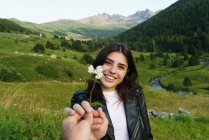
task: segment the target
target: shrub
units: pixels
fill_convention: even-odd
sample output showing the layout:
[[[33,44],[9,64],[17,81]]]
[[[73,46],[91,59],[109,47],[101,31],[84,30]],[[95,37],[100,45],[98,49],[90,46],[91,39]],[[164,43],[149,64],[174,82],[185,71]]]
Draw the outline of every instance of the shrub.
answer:
[[[86,64],[92,64],[94,59],[92,58],[93,57],[87,54],[84,54],[82,58],[81,59],[81,63]]]
[[[144,55],[142,54],[140,54],[139,60],[142,61],[146,60],[145,59]]]
[[[173,83],[169,83],[167,86],[167,90],[171,91],[175,89],[175,87]]]
[[[188,65],[191,66],[195,66],[199,64],[200,63],[199,58],[198,56],[191,56],[188,62]]]
[[[192,86],[192,84],[191,80],[187,77],[185,77],[183,82],[183,86],[187,88],[187,87]]]
[[[154,64],[150,64],[150,69],[155,69],[156,67],[156,65]]]
[[[45,46],[47,49],[56,50],[57,48],[54,44],[49,41],[48,40]]]
[[[15,68],[9,68],[3,65],[0,65],[0,81],[10,82],[21,81],[25,81],[25,79],[21,74],[17,72]]]
[[[73,77],[73,73],[72,72],[70,69],[65,69],[65,71],[69,77]]]
[[[55,79],[58,78],[58,70],[51,64],[50,63],[46,64],[39,65],[36,67],[36,71],[41,74],[47,77]]]
[[[45,52],[45,48],[43,44],[38,43],[33,47],[32,51],[39,53],[44,53]]]

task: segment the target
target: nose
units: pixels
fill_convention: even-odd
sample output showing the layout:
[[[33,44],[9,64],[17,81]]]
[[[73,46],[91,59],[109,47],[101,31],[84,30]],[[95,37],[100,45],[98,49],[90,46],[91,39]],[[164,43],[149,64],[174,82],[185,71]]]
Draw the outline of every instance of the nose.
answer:
[[[109,70],[111,74],[115,74],[117,69],[116,70],[116,66],[112,65],[110,68],[110,70]]]

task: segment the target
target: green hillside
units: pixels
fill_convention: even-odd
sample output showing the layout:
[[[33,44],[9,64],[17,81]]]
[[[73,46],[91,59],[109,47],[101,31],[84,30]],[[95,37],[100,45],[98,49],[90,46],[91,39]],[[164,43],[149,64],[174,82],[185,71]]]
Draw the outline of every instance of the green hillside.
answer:
[[[34,139],[59,140],[61,137],[61,122],[68,114],[63,111],[66,107],[70,107],[70,101],[75,91],[85,88],[85,82],[90,76],[87,71],[88,65],[102,47],[106,46],[109,42],[107,38],[103,39],[104,35],[110,36],[117,33],[116,29],[121,31],[132,26],[123,25],[119,26],[113,25],[102,27],[81,24],[74,21],[63,20],[44,24],[37,24],[10,19],[18,24],[17,28],[13,29],[11,26],[13,22],[6,20],[3,27],[11,27],[7,30],[0,33],[0,119],[1,123],[0,128],[0,139],[5,140],[23,140]],[[138,73],[139,82],[144,91],[147,105],[152,132],[155,140],[207,140],[209,136],[209,70],[208,35],[208,6],[209,2],[205,0],[180,0],[149,20],[120,35],[119,38],[111,38],[111,40],[123,42],[127,43],[131,48]],[[38,34],[35,34],[19,31],[20,25]],[[185,109],[190,115],[183,113],[179,113],[179,108]],[[168,114],[164,116],[155,116],[152,112],[157,113]],[[153,86],[154,79],[159,79],[157,86]],[[98,37],[94,40],[88,39],[95,36]]]
[[[70,82],[75,81],[81,81],[85,80],[87,76],[87,72],[82,71],[87,68],[87,66],[79,62],[83,54],[79,52],[76,52],[71,50],[67,50],[64,52],[61,50],[53,50],[47,49],[44,54],[33,52],[32,49],[37,42],[45,44],[48,40],[55,44],[59,45],[61,43],[54,39],[46,38],[42,38],[36,35],[15,34],[13,33],[0,33],[0,77],[6,73],[2,71],[7,71],[8,75],[12,71],[23,76],[23,81],[51,81],[53,80]],[[52,55],[56,56],[56,58],[51,58]]]
[[[44,38],[37,35],[31,35],[8,33],[0,33],[0,59],[1,69],[5,69],[9,72],[15,69],[16,76],[18,73],[24,78],[19,81],[45,81],[49,80],[66,81],[84,81],[87,77],[87,73],[85,70],[87,69],[87,65],[83,64],[82,56],[83,57],[85,53],[78,50],[76,52],[72,46],[68,47],[62,46],[61,45],[62,40],[54,38]],[[184,89],[186,88],[183,85],[183,81],[185,77],[189,77],[193,84],[188,90],[195,93],[202,94],[208,93],[208,87],[207,82],[209,82],[208,67],[208,55],[202,56],[200,58],[207,58],[207,61],[201,60],[199,65],[193,66],[188,65],[189,60],[184,60],[184,56],[171,53],[166,56],[166,54],[157,54],[151,58],[151,53],[141,53],[137,51],[133,52],[139,74],[140,83],[147,85],[150,85],[151,79],[160,75],[175,71],[175,76],[167,75],[162,79],[161,84],[165,87],[172,83],[175,88],[171,90]],[[45,53],[37,53],[31,50],[38,43],[42,44],[46,47],[47,42],[50,42],[59,49],[49,49],[45,47]],[[74,46],[81,47],[88,51],[88,46],[82,43],[78,46],[76,42],[68,42],[75,44]],[[91,56],[94,57],[99,48],[99,46],[90,52]],[[144,56],[143,61],[140,58],[142,54]],[[175,62],[182,63],[174,66]],[[198,73],[203,76],[195,77]],[[52,54],[56,56],[56,58],[51,58]],[[175,82],[171,81],[175,78]]]
[[[0,17],[0,32],[14,32],[27,33],[31,33],[31,31],[27,29],[22,27],[22,26],[19,25],[14,22],[7,19],[1,19]]]
[[[209,7],[208,0],[180,0],[175,3],[169,7],[146,21],[131,29],[120,34],[118,38],[123,42],[126,42],[132,46],[132,48],[138,50],[153,51],[156,49],[163,51],[177,52],[181,52],[185,50],[189,51],[188,50],[193,47],[199,50],[204,50],[209,51]],[[157,48],[152,47],[155,45]]]
[[[57,21],[40,24],[30,23],[32,22],[26,22],[20,21],[16,19],[9,19],[11,20],[22,26],[26,28],[28,28],[34,31],[48,35],[53,35],[55,34],[61,36],[68,36],[68,38],[74,38],[78,39],[87,38],[94,38],[99,36],[100,37],[107,37],[116,35],[134,26],[132,25],[120,24],[116,25],[100,26],[95,26],[87,24],[82,23],[78,21],[70,20],[59,20]]]

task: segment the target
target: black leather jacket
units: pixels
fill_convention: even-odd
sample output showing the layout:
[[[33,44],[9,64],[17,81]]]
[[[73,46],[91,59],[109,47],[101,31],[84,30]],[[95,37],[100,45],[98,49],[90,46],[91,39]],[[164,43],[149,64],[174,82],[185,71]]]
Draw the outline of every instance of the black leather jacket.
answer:
[[[130,140],[152,140],[153,138],[151,131],[146,105],[143,91],[142,90],[138,85],[135,91],[135,97],[131,99],[127,99],[129,100],[125,103],[124,104],[126,117],[128,130]],[[114,130],[113,125],[110,118],[106,105],[103,106],[103,111],[104,111],[109,122],[107,131],[106,135],[101,139],[103,140],[115,140],[114,134]],[[77,103],[80,104],[83,100],[87,100],[88,102],[88,95],[86,91],[77,91],[72,98],[71,103],[72,106]]]

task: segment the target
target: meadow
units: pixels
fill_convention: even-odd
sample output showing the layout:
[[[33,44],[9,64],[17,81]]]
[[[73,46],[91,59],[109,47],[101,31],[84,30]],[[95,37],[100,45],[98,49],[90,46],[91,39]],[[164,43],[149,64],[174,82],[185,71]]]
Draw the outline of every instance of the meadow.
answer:
[[[85,85],[84,80],[88,77],[87,70],[87,65],[80,63],[83,53],[70,50],[63,51],[61,50],[48,50],[43,54],[30,55],[35,53],[31,51],[36,42],[40,42],[45,43],[49,40],[55,44],[59,45],[59,40],[50,38],[41,38],[38,36],[30,36],[19,34],[0,33],[0,65],[3,65],[9,69],[13,68],[24,77],[24,81],[18,82],[0,82],[0,139],[17,140],[37,139],[44,140],[50,139],[58,140],[61,136],[61,121],[68,115],[64,112],[64,108],[70,107],[70,100],[74,92],[80,89],[84,89]],[[202,68],[203,64],[196,66],[187,66],[175,68],[162,65],[162,58],[157,58],[151,61],[148,53],[143,53],[133,51],[134,58],[138,58],[142,54],[145,56],[145,60],[136,62],[137,69],[139,73],[139,81],[144,90],[148,109],[171,113],[176,113],[179,107],[183,108],[191,112],[192,116],[181,116],[177,118],[156,118],[149,114],[154,139],[159,140],[194,140],[205,140],[209,138],[209,93],[208,89],[209,77],[209,71],[208,67]],[[196,94],[178,94],[172,91],[157,89],[150,86],[151,79],[160,75],[169,73],[175,71],[174,75],[168,75],[164,76],[161,82],[166,86],[172,81],[177,88],[183,88],[182,82],[184,77],[187,76],[191,78],[193,85],[188,89],[195,90]],[[43,66],[54,70],[43,69],[49,73],[40,73],[37,69],[38,66]],[[49,57],[53,54],[58,56],[55,60]],[[156,67],[151,69],[149,65],[154,63]],[[66,71],[72,72],[72,75],[69,76]],[[95,56],[95,52],[90,53],[90,55]],[[169,54],[171,57],[175,54]],[[75,55],[77,59],[73,59]]]

